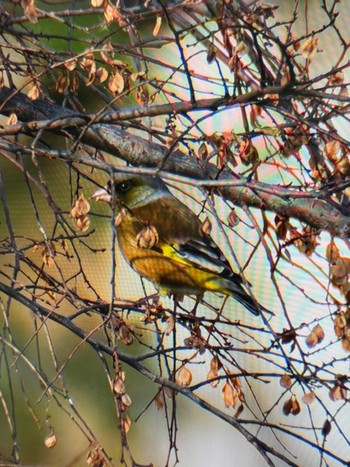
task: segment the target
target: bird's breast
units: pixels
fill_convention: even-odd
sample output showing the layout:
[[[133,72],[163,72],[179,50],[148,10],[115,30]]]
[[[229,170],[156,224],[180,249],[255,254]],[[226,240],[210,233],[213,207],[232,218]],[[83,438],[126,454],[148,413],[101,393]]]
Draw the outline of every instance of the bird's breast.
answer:
[[[126,217],[117,228],[117,237],[120,248],[124,257],[131,267],[140,275],[148,279],[161,289],[166,290],[170,293],[197,293],[202,289],[207,277],[203,278],[208,275],[204,272],[197,269],[183,261],[178,261],[171,255],[164,255],[161,244],[149,249],[145,248],[138,248],[136,240],[136,236],[144,226],[143,224],[133,218]]]

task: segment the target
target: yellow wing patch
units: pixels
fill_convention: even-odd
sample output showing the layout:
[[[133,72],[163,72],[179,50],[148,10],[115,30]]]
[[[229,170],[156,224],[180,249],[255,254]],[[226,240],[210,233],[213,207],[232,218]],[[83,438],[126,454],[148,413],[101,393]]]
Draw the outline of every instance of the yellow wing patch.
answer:
[[[177,262],[185,265],[195,267],[191,261],[180,256],[176,248],[178,246],[165,243],[161,243],[157,245],[161,250],[164,256]]]

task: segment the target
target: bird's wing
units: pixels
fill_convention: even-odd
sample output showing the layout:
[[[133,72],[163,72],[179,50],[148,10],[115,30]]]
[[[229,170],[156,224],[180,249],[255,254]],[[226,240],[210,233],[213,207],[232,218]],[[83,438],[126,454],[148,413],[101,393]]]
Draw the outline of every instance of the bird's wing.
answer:
[[[242,276],[233,272],[229,263],[217,245],[208,237],[201,237],[203,238],[191,239],[184,243],[163,244],[161,248],[164,254],[172,258],[173,259],[209,272],[213,273],[226,279],[234,281],[239,284],[243,284]]]

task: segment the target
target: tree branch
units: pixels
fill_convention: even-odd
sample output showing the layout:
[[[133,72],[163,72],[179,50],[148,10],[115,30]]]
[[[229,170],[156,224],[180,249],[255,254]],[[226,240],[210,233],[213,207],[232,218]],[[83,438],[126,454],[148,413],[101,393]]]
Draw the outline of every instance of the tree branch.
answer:
[[[240,177],[233,178],[228,170],[219,171],[215,165],[208,163],[204,166],[200,165],[196,159],[176,150],[169,155],[166,147],[146,140],[134,135],[112,123],[90,123],[91,117],[59,106],[46,99],[38,99],[33,101],[20,92],[14,92],[4,87],[0,91],[0,99],[3,103],[1,111],[5,116],[15,112],[24,125],[19,124],[9,127],[9,134],[41,130],[45,129],[70,135],[75,141],[78,137],[81,142],[114,155],[136,167],[152,168],[161,175],[173,174],[200,181],[219,179],[220,193],[224,198],[239,206],[248,206],[271,211],[288,218],[295,218],[319,230],[325,230],[335,236],[350,238],[350,213],[341,206],[336,204],[326,193],[317,198],[301,191],[276,185],[270,185]],[[72,162],[80,162],[74,155],[69,155],[66,160]],[[84,164],[89,162],[84,157]],[[202,186],[211,184],[203,182]],[[185,103],[185,107],[193,104]],[[114,168],[107,166],[109,171]]]

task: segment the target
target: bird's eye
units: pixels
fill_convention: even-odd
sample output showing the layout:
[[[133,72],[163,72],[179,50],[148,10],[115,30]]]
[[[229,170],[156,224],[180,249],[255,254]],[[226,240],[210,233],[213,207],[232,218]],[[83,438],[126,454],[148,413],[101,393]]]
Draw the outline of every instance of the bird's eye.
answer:
[[[124,192],[128,191],[131,187],[132,186],[131,182],[127,181],[125,181],[118,184],[118,190],[122,192]]]

